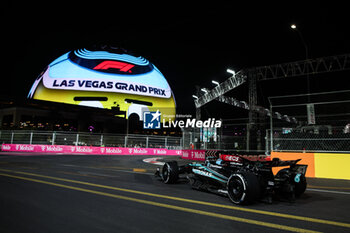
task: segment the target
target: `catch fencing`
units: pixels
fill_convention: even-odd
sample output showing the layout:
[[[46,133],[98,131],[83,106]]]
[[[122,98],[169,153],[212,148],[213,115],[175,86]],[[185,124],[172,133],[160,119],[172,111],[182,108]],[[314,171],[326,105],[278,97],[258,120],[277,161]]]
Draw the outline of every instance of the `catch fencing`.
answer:
[[[59,131],[55,132],[49,131],[35,131],[13,130],[14,131],[6,130],[0,130],[0,144],[21,144],[54,145],[63,145],[86,146],[122,147],[139,148],[163,148],[175,150],[182,149],[182,138],[180,137],[163,136],[145,135],[137,135],[131,134],[127,135],[109,134],[96,134],[81,132],[65,132]]]
[[[294,128],[275,128],[273,131],[273,138],[272,151],[280,151],[315,152],[350,152],[350,133],[346,132],[344,128],[338,127],[330,127],[332,126],[317,128],[316,126],[310,127]]]
[[[287,96],[269,97],[270,105],[270,109],[279,112],[277,118],[270,116],[270,128],[267,132],[267,138],[266,149],[272,151],[278,151],[315,152],[350,153],[350,90],[343,91],[338,91]],[[287,116],[294,116],[294,120],[285,116]]]

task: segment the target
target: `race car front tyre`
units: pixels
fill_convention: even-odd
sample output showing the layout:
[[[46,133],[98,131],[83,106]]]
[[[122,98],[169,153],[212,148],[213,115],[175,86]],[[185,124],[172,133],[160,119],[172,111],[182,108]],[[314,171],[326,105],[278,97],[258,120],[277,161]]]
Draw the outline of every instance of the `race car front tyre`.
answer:
[[[176,161],[172,161],[170,162],[166,162],[163,167],[162,170],[162,178],[164,183],[169,184],[174,183],[178,180],[178,176],[179,172],[178,165]]]
[[[260,196],[260,187],[259,182],[257,176],[252,173],[248,172],[243,172],[241,173],[236,173],[231,175],[227,183],[228,193],[228,195],[231,201],[236,204],[240,205],[249,204],[255,202]]]

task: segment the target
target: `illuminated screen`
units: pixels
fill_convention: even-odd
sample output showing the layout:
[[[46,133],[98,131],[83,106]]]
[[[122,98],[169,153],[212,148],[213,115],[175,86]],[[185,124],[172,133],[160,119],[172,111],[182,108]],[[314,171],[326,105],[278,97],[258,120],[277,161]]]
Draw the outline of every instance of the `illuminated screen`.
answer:
[[[200,131],[200,141],[203,142],[216,142],[217,140],[217,128],[213,127],[214,128],[209,127],[207,128],[201,128]]]
[[[79,49],[67,53],[58,58],[49,65],[35,81],[29,93],[28,98],[94,107],[105,108],[109,108],[119,106],[121,111],[127,111],[127,117],[134,113],[142,119],[142,110],[149,108],[155,109],[158,108],[167,109],[165,115],[175,115],[175,99],[168,83],[160,71],[151,63],[146,59],[140,56],[135,56],[118,51],[100,50],[97,51],[84,49]]]

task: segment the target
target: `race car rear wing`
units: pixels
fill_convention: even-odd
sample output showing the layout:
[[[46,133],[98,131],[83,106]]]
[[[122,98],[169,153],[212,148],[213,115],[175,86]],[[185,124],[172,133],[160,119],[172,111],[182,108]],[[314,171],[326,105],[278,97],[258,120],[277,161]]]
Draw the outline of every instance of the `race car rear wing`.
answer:
[[[307,167],[307,165],[296,164],[302,159],[292,160],[287,160],[283,161],[278,158],[273,158],[272,160],[268,157],[264,156],[249,154],[251,155],[244,155],[233,153],[229,153],[226,151],[212,150],[208,150],[210,151],[206,151],[205,156],[206,160],[214,160],[221,159],[228,162],[236,164],[252,163],[256,163],[258,161],[263,164],[264,167],[290,167],[292,171],[299,173],[301,173],[305,175]]]

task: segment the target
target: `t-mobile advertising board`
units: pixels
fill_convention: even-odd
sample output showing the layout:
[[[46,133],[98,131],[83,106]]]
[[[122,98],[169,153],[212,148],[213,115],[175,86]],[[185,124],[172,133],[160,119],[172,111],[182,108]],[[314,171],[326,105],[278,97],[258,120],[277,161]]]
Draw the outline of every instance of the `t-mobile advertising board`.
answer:
[[[205,161],[205,151],[207,150],[182,150],[182,157],[183,159],[196,160],[201,161]]]
[[[19,152],[26,152],[49,153],[53,153],[76,154],[87,154],[110,155],[149,155],[172,156],[182,156],[182,150],[174,150],[154,148],[133,148],[111,147],[103,147],[81,146],[54,145],[39,145],[17,144],[3,144],[1,148],[3,152],[4,151]]]

